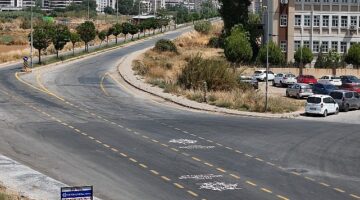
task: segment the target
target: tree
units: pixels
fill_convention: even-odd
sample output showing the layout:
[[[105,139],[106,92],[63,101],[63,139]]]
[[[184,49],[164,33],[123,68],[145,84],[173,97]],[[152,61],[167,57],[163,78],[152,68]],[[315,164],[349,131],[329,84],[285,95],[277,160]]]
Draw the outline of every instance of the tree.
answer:
[[[122,28],[121,24],[117,23],[116,24],[115,23],[111,29],[112,34],[115,36],[116,45],[118,42],[118,36],[121,32],[122,34]]]
[[[226,38],[224,52],[227,59],[229,61],[233,63],[237,63],[238,64],[250,61],[252,58],[253,53],[252,50],[251,45],[249,41],[249,37],[248,33],[244,31],[242,27],[238,26],[237,26],[232,29],[230,36]]]
[[[318,56],[314,66],[316,68],[327,68],[326,57],[324,56],[322,51],[321,50],[318,54]]]
[[[85,22],[81,24],[76,28],[77,32],[80,36],[81,40],[85,43],[85,52],[89,52],[88,43],[91,41],[95,39],[96,35],[96,29],[94,23],[90,21],[85,21]]]
[[[104,9],[104,13],[109,15],[113,15],[115,12],[115,11],[112,7],[108,6],[107,5]]]
[[[34,48],[38,50],[38,54],[39,62],[37,63],[41,64],[41,51],[46,49],[50,44],[52,40],[53,29],[52,26],[54,26],[50,23],[41,23],[34,26],[33,35],[33,44]],[[29,38],[30,40],[30,35]]]
[[[132,14],[133,10],[133,4],[134,4],[133,0],[117,0],[116,3],[117,4],[118,2],[118,12],[124,15],[127,15]]]
[[[60,24],[58,24],[53,27],[52,42],[56,51],[57,58],[59,58],[59,51],[63,49],[66,44],[66,43],[70,41],[70,33],[69,29],[66,25]]]
[[[145,23],[147,22],[140,22],[142,23],[138,24],[139,31],[144,34],[144,38],[145,37],[146,25]]]
[[[129,29],[130,27],[129,32],[130,33],[132,37],[131,40],[133,40],[133,36],[139,32],[138,26],[133,24],[130,24],[130,25]]]
[[[132,27],[132,24],[128,22],[125,22],[121,24],[122,30],[122,34],[124,34],[124,42],[126,41],[127,33],[128,35]]]
[[[359,68],[360,62],[360,44],[353,44],[348,51],[348,52],[345,57],[345,62],[349,64],[352,64],[355,68]]]
[[[249,31],[250,40],[249,38],[252,47],[253,53],[253,58],[255,61],[255,59],[258,54],[260,48],[261,40],[263,34],[261,18],[260,15],[256,14],[249,14],[248,24],[243,28],[245,28],[248,33]]]
[[[340,67],[341,65],[341,61],[342,59],[340,54],[335,50],[331,50],[331,52],[330,50],[326,56],[326,63],[328,67],[332,68],[332,74],[335,75],[336,75],[336,69]]]
[[[103,30],[104,31],[100,31],[98,34],[98,38],[100,39],[100,48],[102,43],[106,38],[107,32]]]
[[[109,38],[113,33],[113,29],[111,26],[106,32],[106,41],[108,46]]]
[[[236,24],[240,24],[244,25],[245,28],[248,22],[248,8],[251,4],[251,0],[219,0],[221,6],[219,12],[222,18],[223,19],[225,32],[230,33],[232,27],[236,25]]]
[[[303,73],[303,66],[308,64],[311,63],[314,57],[312,51],[307,47],[300,47],[296,52],[294,56],[295,62],[298,63],[299,67],[299,74],[302,75]]]
[[[200,6],[200,16],[201,14],[200,18],[205,19],[206,19],[217,16],[218,15],[218,11],[216,7],[214,5],[212,0],[205,0],[207,1],[203,1]]]
[[[75,32],[71,32],[70,35],[70,40],[72,44],[73,54],[74,56],[75,54],[74,52],[75,44],[81,41],[80,35],[79,34]]]
[[[277,65],[284,64],[285,60],[283,53],[282,53],[280,48],[272,41],[271,41],[267,44],[262,46],[259,51],[257,58],[257,62],[265,65],[266,64],[267,56],[267,45],[269,48],[269,63],[272,65]]]

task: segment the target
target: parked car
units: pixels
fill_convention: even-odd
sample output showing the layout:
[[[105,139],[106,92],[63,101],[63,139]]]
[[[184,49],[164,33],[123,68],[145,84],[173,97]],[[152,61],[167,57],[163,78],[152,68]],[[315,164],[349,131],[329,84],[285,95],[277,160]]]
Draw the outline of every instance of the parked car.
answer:
[[[266,79],[266,70],[257,70],[256,72],[255,70],[253,77],[254,77],[258,80],[261,81],[265,81]],[[273,81],[275,76],[275,75],[272,71],[268,71],[268,79],[269,81]]]
[[[331,96],[327,95],[312,95],[307,98],[307,102],[305,106],[305,114],[307,115],[314,114],[318,114],[324,116],[322,117],[326,117],[328,114],[335,113],[333,114],[338,114],[339,110],[339,106],[336,102]]]
[[[317,79],[314,76],[310,75],[299,75],[297,78],[297,82],[300,83],[312,84],[316,84],[317,83]]]
[[[342,83],[341,89],[347,90],[354,91],[358,93],[360,93],[360,79],[359,79],[355,76],[340,76]]]
[[[276,74],[275,78],[274,76],[273,86],[279,85],[282,86],[291,85],[295,83],[297,83],[297,81],[295,75],[294,75],[290,73],[278,73],[280,74]]]
[[[254,89],[258,89],[258,82],[256,78],[249,76],[240,76],[239,80],[240,82],[250,84]]]
[[[309,84],[299,83],[297,83],[293,85],[286,89],[286,96],[289,97],[295,97],[299,99],[305,97],[307,97],[313,95],[312,88]]]
[[[338,77],[331,75],[328,75],[324,76],[317,80],[319,81],[316,82],[324,84],[329,84],[337,86],[341,86],[342,84],[340,77]]]
[[[340,110],[344,111],[345,112],[349,111],[351,109],[360,109],[360,96],[357,92],[344,90],[335,90],[330,93],[330,96],[338,103]]]
[[[329,84],[324,84],[316,83],[318,84],[314,84],[312,88],[314,94],[322,94],[326,95],[331,94],[329,93],[335,90],[336,90],[340,89],[336,86]]]

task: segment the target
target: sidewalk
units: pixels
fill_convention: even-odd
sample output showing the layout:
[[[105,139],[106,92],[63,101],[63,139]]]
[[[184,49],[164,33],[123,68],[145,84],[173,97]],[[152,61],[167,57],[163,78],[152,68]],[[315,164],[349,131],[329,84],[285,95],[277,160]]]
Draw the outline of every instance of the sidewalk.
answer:
[[[264,118],[294,118],[299,117],[302,112],[300,111],[295,112],[291,113],[278,114],[264,113],[251,112],[241,111],[218,107],[204,103],[199,103],[188,99],[184,97],[175,95],[168,93],[164,93],[162,89],[144,82],[144,79],[140,76],[135,75],[135,73],[132,69],[132,62],[139,56],[149,49],[143,49],[145,50],[138,51],[128,55],[121,60],[118,66],[118,71],[121,77],[129,84],[138,89],[166,100],[185,107],[192,109],[203,111],[234,115],[235,115]]]

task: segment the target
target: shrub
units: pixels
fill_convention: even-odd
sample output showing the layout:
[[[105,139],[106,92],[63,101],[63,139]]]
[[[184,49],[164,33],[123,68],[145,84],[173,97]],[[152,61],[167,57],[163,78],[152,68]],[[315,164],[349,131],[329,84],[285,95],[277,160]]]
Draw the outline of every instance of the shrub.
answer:
[[[233,63],[242,63],[250,61],[253,55],[253,53],[251,45],[248,39],[249,38],[248,33],[244,31],[242,27],[238,26],[235,26],[231,31],[231,32],[230,36],[225,39],[224,51],[225,57],[226,55],[227,60]]]
[[[0,44],[10,45],[13,44],[14,40],[12,36],[10,35],[4,35],[0,36]]]
[[[220,39],[217,37],[211,37],[209,41],[208,46],[214,48],[220,48]]]
[[[209,21],[198,21],[200,22],[195,22],[194,27],[195,30],[200,33],[205,34],[209,34],[209,33],[211,29],[211,22]]]
[[[177,48],[175,44],[170,40],[165,39],[161,39],[157,41],[155,45],[155,50],[159,51],[164,52],[164,51],[177,52]]]
[[[31,23],[29,19],[23,18],[21,20],[20,28],[23,29],[30,29],[31,27]]]
[[[137,75],[141,75],[142,76],[146,75],[149,71],[149,68],[140,61],[139,60],[135,60],[133,63],[133,70],[136,71]]]
[[[187,65],[183,68],[181,73],[178,79],[178,84],[187,89],[193,89],[195,90],[204,88],[204,82],[206,82],[208,90],[230,90],[237,87],[236,75],[229,71],[229,65],[226,61],[222,60],[208,59],[203,59],[200,55],[196,55],[196,56],[189,58]]]

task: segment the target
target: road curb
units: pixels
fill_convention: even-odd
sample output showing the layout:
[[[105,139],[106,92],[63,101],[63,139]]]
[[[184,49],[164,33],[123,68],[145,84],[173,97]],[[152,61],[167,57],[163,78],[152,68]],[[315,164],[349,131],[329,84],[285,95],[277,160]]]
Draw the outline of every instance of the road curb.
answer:
[[[204,103],[200,103],[187,99],[183,97],[167,93],[164,93],[162,89],[151,85],[144,82],[142,78],[135,75],[135,73],[132,69],[132,62],[140,55],[146,51],[151,48],[147,48],[140,51],[134,52],[123,58],[118,62],[117,70],[122,79],[127,83],[133,87],[137,89],[165,100],[181,106],[183,107],[201,111],[217,113],[231,115],[245,116],[249,117],[266,118],[278,118],[289,119],[299,117],[302,112],[300,111],[295,112],[291,113],[279,114],[264,113],[260,113],[241,111],[218,107]]]

